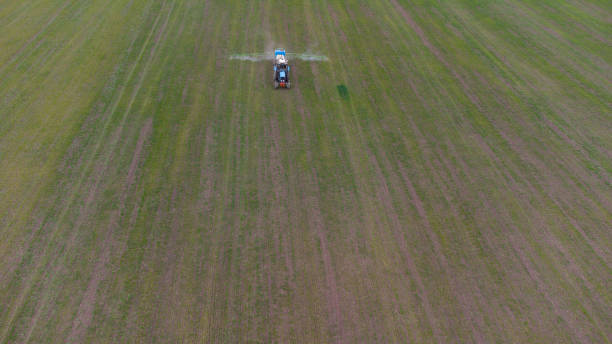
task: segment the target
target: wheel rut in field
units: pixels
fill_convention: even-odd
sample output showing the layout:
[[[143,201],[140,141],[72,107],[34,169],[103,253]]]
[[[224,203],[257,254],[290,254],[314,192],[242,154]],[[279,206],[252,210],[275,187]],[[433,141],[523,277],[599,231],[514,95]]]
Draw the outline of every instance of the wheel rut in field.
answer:
[[[121,256],[125,247],[125,243],[117,243],[113,237],[119,224],[125,205],[128,196],[136,179],[136,172],[138,168],[142,163],[143,154],[145,143],[149,140],[153,130],[153,123],[152,118],[148,118],[142,128],[132,158],[123,189],[120,194],[120,198],[117,210],[112,213],[106,236],[102,244],[102,251],[94,267],[92,275],[76,315],[74,319],[71,331],[68,337],[68,342],[78,342],[82,340],[85,332],[91,324],[94,309],[96,305],[97,292],[100,282],[107,278],[108,266],[111,256],[111,251],[116,256]]]

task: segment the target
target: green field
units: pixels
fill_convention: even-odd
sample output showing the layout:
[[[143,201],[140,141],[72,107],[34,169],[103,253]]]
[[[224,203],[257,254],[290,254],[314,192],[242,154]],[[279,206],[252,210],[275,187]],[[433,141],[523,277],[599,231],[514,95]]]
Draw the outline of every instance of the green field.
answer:
[[[232,0],[0,0],[0,343],[142,343],[241,342],[264,343],[612,343],[612,3],[607,0],[381,0],[244,1]],[[231,60],[230,55],[270,52],[275,47],[328,57],[327,61],[292,60],[292,90],[273,90],[271,61]]]

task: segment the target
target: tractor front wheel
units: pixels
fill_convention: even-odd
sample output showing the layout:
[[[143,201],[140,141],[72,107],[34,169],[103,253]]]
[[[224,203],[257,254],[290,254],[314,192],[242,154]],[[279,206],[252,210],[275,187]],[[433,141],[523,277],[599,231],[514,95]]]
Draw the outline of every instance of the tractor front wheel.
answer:
[[[276,80],[274,83],[274,88],[277,89],[278,89],[279,85],[279,84]]]

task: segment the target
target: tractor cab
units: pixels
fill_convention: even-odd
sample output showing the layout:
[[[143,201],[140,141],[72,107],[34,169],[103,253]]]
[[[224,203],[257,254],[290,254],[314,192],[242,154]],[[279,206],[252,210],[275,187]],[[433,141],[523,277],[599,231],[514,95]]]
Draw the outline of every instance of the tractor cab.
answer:
[[[287,80],[288,75],[286,71],[285,70],[281,70],[280,69],[278,78],[280,82],[286,82]]]

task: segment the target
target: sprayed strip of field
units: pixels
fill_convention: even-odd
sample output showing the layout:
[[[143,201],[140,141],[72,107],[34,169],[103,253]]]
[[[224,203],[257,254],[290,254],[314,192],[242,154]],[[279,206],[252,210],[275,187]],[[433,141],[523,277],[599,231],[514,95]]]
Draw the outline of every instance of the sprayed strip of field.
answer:
[[[610,342],[612,248],[612,65],[610,3],[598,0],[476,2],[464,0],[437,3],[409,0],[374,2],[317,0],[313,1],[64,1],[0,2],[0,236],[0,343],[41,342],[478,342]],[[278,92],[271,87],[271,54],[275,47],[287,48],[292,66],[292,90]]]

